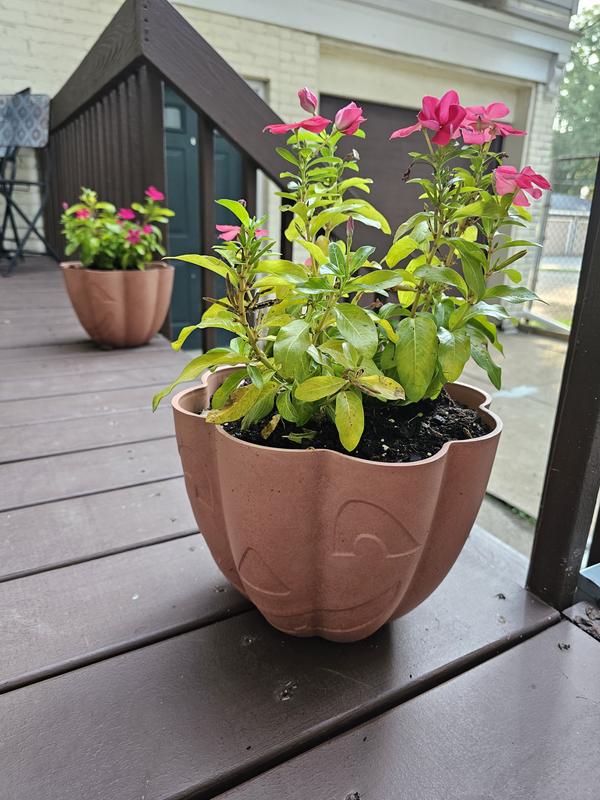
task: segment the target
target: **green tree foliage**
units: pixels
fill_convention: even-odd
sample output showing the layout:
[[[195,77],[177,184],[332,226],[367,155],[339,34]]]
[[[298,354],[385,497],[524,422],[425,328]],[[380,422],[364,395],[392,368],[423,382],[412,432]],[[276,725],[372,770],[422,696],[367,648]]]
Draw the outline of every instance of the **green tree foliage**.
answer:
[[[581,37],[572,49],[572,59],[567,65],[561,89],[553,139],[554,188],[557,192],[580,196],[582,189],[587,189],[590,195],[593,188],[600,142],[600,3],[586,10],[575,19],[576,28],[581,32]]]

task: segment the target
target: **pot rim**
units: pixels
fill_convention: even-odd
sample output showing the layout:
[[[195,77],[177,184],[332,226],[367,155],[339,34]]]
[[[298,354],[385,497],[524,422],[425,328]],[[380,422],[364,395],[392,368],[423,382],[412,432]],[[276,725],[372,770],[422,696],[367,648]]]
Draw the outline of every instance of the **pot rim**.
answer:
[[[115,267],[108,269],[92,269],[88,267],[84,267],[80,261],[65,261],[58,264],[63,271],[72,270],[79,270],[80,272],[91,273],[98,275],[125,274],[125,275],[144,274],[150,271],[160,269],[161,270],[173,271],[175,269],[172,265],[163,263],[162,261],[155,261],[147,262],[143,270],[138,269],[132,270]]]
[[[446,442],[438,452],[419,461],[411,462],[381,462],[358,458],[350,454],[324,448],[302,449],[293,449],[274,447],[247,442],[231,435],[220,424],[214,426],[217,434],[228,438],[243,446],[256,449],[262,452],[266,450],[275,453],[286,454],[290,457],[322,457],[324,453],[327,457],[336,456],[349,460],[353,463],[359,462],[385,468],[415,468],[444,458],[452,447],[464,446],[498,437],[502,431],[503,425],[501,418],[489,409],[492,398],[488,392],[466,383],[456,381],[446,386],[461,386],[479,395],[481,401],[476,407],[484,419],[493,423],[494,427],[486,434],[473,439],[453,440]],[[175,412],[196,418],[206,423],[201,414],[184,409],[181,404],[181,399],[186,395],[208,388],[207,377],[220,371],[236,369],[236,366],[219,366],[213,373],[207,370],[201,377],[200,383],[179,392],[171,399],[171,405]]]

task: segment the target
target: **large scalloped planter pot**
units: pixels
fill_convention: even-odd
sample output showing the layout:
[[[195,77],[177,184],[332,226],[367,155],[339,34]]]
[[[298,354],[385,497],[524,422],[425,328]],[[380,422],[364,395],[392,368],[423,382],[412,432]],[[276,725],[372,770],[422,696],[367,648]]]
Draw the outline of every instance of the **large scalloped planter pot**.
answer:
[[[144,270],[98,270],[85,268],[78,262],[66,262],[61,265],[69,298],[81,324],[92,340],[101,345],[118,348],[139,346],[148,342],[160,329],[166,317],[170,304],[174,278],[174,267],[157,262],[148,263]]]
[[[453,399],[478,410],[491,432],[477,439],[446,443],[438,453],[420,462],[388,464],[367,461],[327,450],[287,450],[246,443],[228,434],[222,427],[206,423],[201,413],[232,368],[222,368],[207,376],[201,385],[181,392],[173,398],[176,434],[189,497],[198,524],[221,571],[241,593],[251,600],[274,627],[288,634],[349,642],[367,637],[390,620],[409,612],[437,588],[455,562],[470,532],[483,499],[501,431],[501,420],[488,409],[490,395],[460,383],[446,387]]]

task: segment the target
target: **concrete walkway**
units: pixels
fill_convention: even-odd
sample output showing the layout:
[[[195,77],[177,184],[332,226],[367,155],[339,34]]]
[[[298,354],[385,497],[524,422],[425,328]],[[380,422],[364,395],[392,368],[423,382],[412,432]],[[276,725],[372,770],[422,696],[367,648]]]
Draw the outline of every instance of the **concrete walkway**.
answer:
[[[492,395],[492,409],[503,418],[504,427],[496,460],[488,488],[488,496],[478,519],[481,525],[528,556],[532,541],[534,522],[538,512],[566,351],[567,342],[542,335],[516,332],[502,335],[505,358],[496,359],[503,367],[503,385],[500,391],[494,390],[490,385],[485,374],[471,361],[464,374],[464,381],[488,390]]]

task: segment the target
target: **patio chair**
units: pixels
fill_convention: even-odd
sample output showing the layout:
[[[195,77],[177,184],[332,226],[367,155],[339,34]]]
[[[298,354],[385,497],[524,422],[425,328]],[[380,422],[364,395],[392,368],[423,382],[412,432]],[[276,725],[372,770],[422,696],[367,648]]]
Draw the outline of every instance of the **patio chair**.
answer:
[[[50,98],[46,95],[31,94],[27,89],[13,95],[0,95],[0,195],[4,200],[4,208],[0,225],[0,258],[8,262],[3,274],[8,275],[13,271],[19,260],[28,252],[26,246],[31,236],[35,235],[42,243],[46,252],[57,258],[45,237],[38,229],[37,225],[42,216],[48,195],[50,161],[46,157],[44,167],[38,180],[24,180],[17,177],[18,154],[21,148],[31,148],[39,152],[48,144]],[[39,206],[33,214],[27,213],[15,199],[15,188],[30,189],[38,187],[40,194]]]

